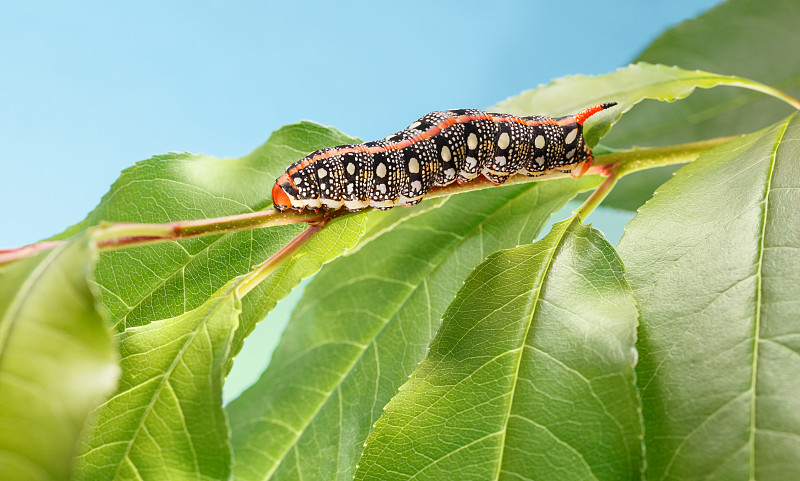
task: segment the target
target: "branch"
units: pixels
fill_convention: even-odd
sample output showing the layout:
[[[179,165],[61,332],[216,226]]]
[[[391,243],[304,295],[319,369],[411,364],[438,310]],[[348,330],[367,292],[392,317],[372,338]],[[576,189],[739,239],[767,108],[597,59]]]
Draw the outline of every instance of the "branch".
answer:
[[[622,176],[615,170],[599,185],[577,210],[574,211],[584,223],[588,216],[596,207],[600,205],[619,179]]]
[[[323,219],[322,221],[310,225],[302,232],[286,245],[265,261],[253,267],[252,271],[246,275],[241,284],[237,287],[239,296],[242,297],[248,293],[273,272],[295,252],[327,225],[331,219]]]
[[[281,212],[271,209],[261,211],[216,218],[181,221],[160,224],[134,223],[102,223],[92,229],[92,235],[100,250],[113,250],[154,243],[179,240],[206,235],[216,235],[260,228],[299,223],[324,225],[335,218],[355,214],[344,210],[329,212],[289,211]],[[586,174],[610,176],[615,179],[598,196],[593,195],[599,204],[617,179],[631,172],[667,165],[691,162],[702,153],[734,137],[725,137],[667,147],[640,149],[596,156],[594,164]],[[0,265],[22,259],[58,245],[64,241],[45,241],[18,248],[0,250]],[[492,183],[482,177],[461,186],[456,183],[443,187],[434,187],[424,198],[429,199],[494,187]],[[546,181],[568,177],[569,174],[554,173],[538,177],[529,177],[521,175],[512,176],[504,185]]]

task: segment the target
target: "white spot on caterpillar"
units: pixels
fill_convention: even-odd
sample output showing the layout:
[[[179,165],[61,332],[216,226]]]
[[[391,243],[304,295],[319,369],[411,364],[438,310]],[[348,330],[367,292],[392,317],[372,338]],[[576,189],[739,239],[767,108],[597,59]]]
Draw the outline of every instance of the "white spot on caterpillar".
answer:
[[[355,164],[351,162],[347,165],[346,169],[349,175],[353,175],[355,172]]]
[[[540,156],[535,158],[535,161],[541,166],[544,164],[545,158],[544,156]]]
[[[499,156],[495,158],[496,164],[499,166],[504,166],[506,163],[506,157],[502,156]]]
[[[354,185],[351,183],[350,182],[347,186],[347,192],[348,194],[352,194],[354,191]]]
[[[467,142],[468,147],[470,150],[474,150],[477,146],[478,145],[478,141],[477,137],[475,133],[470,133],[468,137]]]
[[[417,159],[412,157],[409,161],[408,166],[408,171],[411,173],[419,173],[419,163]]]
[[[376,173],[378,177],[383,178],[386,176],[387,170],[386,166],[384,163],[380,163],[376,169]]]
[[[472,157],[467,157],[466,160],[466,167],[470,169],[474,169],[477,165],[477,161],[476,158]]]
[[[576,149],[572,148],[574,149],[572,149],[566,153],[566,159],[572,159],[576,152]]]
[[[302,179],[299,177],[294,177],[293,180],[296,186],[298,186],[302,183]]]
[[[577,128],[573,128],[567,135],[565,139],[565,144],[570,144],[575,140],[577,136],[578,130]]]
[[[411,186],[414,191],[420,191],[422,190],[422,186],[420,181],[418,180],[411,182]]]
[[[411,130],[415,129],[421,125],[422,124],[418,121],[417,121],[413,123],[407,128],[410,130]]]
[[[446,178],[453,178],[455,175],[455,170],[452,168],[448,168],[444,173]]]
[[[321,168],[317,170],[318,176],[319,180],[320,179],[324,178],[327,174],[327,173],[326,169],[322,168]]]
[[[379,184],[377,187],[377,189],[380,193],[385,194],[386,192],[386,185],[384,184]]]
[[[442,147],[441,156],[443,161],[448,162],[450,161],[452,157],[451,152],[448,146],[444,146]]]
[[[534,144],[537,149],[542,149],[545,145],[545,139],[543,135],[538,135],[535,139]]]
[[[320,186],[320,190],[325,190],[327,187],[325,183],[321,183]]]
[[[499,137],[497,141],[497,147],[498,147],[502,150],[507,149],[510,143],[510,138],[507,132],[503,132]]]

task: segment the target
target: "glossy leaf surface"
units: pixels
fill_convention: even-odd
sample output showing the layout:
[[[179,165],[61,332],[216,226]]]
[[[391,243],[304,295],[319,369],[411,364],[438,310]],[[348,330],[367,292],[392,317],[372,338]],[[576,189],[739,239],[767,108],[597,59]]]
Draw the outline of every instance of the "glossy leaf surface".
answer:
[[[573,218],[555,225],[551,233],[535,244],[497,252],[474,270],[445,314],[442,325],[427,357],[387,407],[369,438],[357,473],[356,480],[458,480],[515,479],[604,480],[637,479],[643,467],[639,405],[634,384],[636,306],[618,257],[599,232]]]
[[[628,271],[628,279],[641,306],[639,382],[643,401],[648,460],[648,479],[737,479],[782,480],[800,477],[800,380],[800,233],[800,162],[800,122],[796,116],[769,128],[721,146],[679,170],[629,224],[618,249]]]

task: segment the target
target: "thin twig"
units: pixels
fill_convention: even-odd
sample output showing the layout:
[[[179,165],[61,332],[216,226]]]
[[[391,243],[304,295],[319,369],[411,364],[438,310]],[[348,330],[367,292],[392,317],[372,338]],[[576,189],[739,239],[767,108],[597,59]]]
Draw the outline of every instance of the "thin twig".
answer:
[[[604,171],[607,177],[592,193],[574,213],[579,216],[584,222],[589,214],[598,206],[599,206],[611,190],[621,176],[615,164],[610,164]]]
[[[17,248],[5,249],[0,249],[0,265],[16,260],[32,256],[39,252],[51,249],[63,243],[63,241],[45,241]]]
[[[310,224],[307,228],[265,261],[255,266],[251,272],[247,274],[237,289],[240,296],[244,296],[258,285],[262,281],[273,272],[295,252],[299,249],[330,222],[331,218],[326,218],[318,222]]]

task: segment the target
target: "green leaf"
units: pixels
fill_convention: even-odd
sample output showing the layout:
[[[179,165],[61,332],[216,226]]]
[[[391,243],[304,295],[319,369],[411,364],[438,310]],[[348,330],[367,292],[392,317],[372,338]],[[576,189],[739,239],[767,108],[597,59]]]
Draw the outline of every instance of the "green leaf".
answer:
[[[411,216],[354,252],[327,265],[310,283],[284,334],[267,370],[258,382],[227,407],[233,434],[236,479],[329,479],[352,480],[362,444],[385,405],[423,357],[446,308],[470,271],[492,252],[532,241],[550,216],[578,192],[599,184],[597,176],[578,179],[564,179],[490,189],[465,195],[457,195],[423,215]]]
[[[640,55],[636,60],[720,72],[757,80],[780,89],[795,97],[800,97],[800,64],[797,60],[797,53],[800,49],[800,3],[795,0],[729,0],[695,19],[684,22],[665,32]],[[753,92],[749,93],[736,89],[713,89],[699,92],[684,101],[666,105],[654,102],[644,102],[626,115],[603,142],[609,145],[627,147],[634,145],[660,146],[752,132],[774,123],[791,112],[791,107],[775,99]],[[651,197],[655,189],[669,179],[677,166],[645,171],[623,179],[605,201],[605,205],[633,211]]]
[[[114,387],[118,376],[117,355],[111,332],[97,307],[91,284],[91,275],[97,253],[87,234],[65,244],[31,258],[19,261],[0,270],[0,414],[0,480],[55,480],[68,479],[72,470],[72,464],[87,417]]]
[[[236,291],[239,279],[234,279],[200,307],[173,318],[151,322],[144,326],[130,328],[118,335],[121,349],[123,375],[117,392],[99,409],[78,461],[78,479],[86,480],[105,479],[227,479],[230,474],[231,457],[227,424],[222,406],[221,390],[228,353],[241,309],[240,299]]]
[[[275,131],[267,142],[252,153],[239,159],[218,159],[202,155],[172,154],[153,157],[124,171],[99,204],[84,220],[58,237],[63,237],[104,221],[133,222],[163,222],[224,216],[260,210],[271,206],[271,189],[275,180],[290,163],[317,148],[357,141],[336,130],[308,122],[303,122]],[[97,280],[102,300],[119,332],[128,327],[145,325],[155,320],[176,317],[200,306],[229,280],[250,270],[252,266],[266,259],[303,230],[303,225],[290,225],[145,246],[103,253],[97,266]],[[244,339],[254,327],[301,279],[314,273],[321,265],[356,243],[363,230],[363,215],[357,215],[329,226],[243,300],[241,323],[231,350],[232,357],[238,352]]]
[[[439,198],[429,199],[415,206],[399,208],[395,208],[383,211],[379,210],[375,210],[368,212],[364,234],[359,241],[359,246],[344,254],[349,255],[355,252],[359,248],[370,241],[378,237],[395,226],[411,217],[423,214],[438,207],[447,201],[447,197],[441,197]]]
[[[640,415],[634,376],[637,309],[622,266],[611,245],[597,231],[580,223],[577,217],[556,224],[550,234],[537,243],[494,253],[472,272],[448,310],[427,357],[387,407],[368,440],[355,480],[380,480],[595,479],[638,479],[643,468]]]
[[[629,224],[618,249],[628,271],[628,279],[641,306],[639,384],[642,392],[648,460],[648,479],[800,479],[800,389],[800,321],[800,162],[800,118],[796,115],[769,128],[722,145],[679,170]]]
[[[721,75],[697,70],[693,71],[662,65],[654,65],[643,62],[619,69],[613,73],[597,76],[581,76],[565,77],[533,90],[528,91],[504,101],[494,107],[498,111],[521,115],[539,114],[564,115],[575,113],[581,109],[594,104],[613,101],[619,104],[615,107],[594,115],[586,122],[584,134],[588,145],[593,146],[609,131],[615,122],[636,104],[646,99],[655,99],[669,102],[687,97],[697,88],[710,88],[723,85],[734,86],[763,91],[772,95],[779,93],[765,91],[766,87],[744,78]]]

